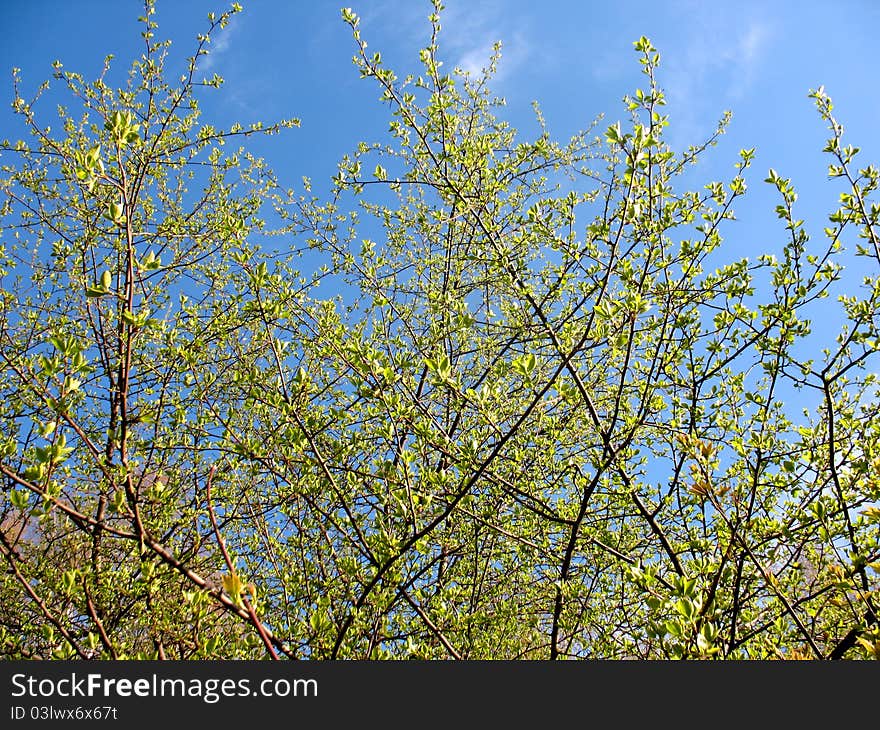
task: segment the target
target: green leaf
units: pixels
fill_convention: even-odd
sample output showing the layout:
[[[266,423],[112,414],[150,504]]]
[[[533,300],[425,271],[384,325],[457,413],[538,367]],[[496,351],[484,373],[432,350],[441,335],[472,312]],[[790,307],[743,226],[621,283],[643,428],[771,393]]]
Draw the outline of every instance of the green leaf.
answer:
[[[222,583],[224,591],[228,594],[233,603],[239,606],[243,605],[242,602],[242,592],[244,587],[243,583],[237,574],[231,573],[232,574],[227,574],[222,577]]]
[[[126,217],[124,214],[123,206],[115,202],[110,202],[105,213],[105,218],[118,225],[124,225],[126,221]]]
[[[51,420],[43,423],[39,425],[38,430],[41,436],[46,437],[50,435],[54,432],[57,425],[57,421]]]
[[[513,371],[524,377],[528,377],[534,370],[536,365],[536,360],[535,355],[531,353],[526,354],[513,360],[511,364]]]
[[[114,491],[112,502],[112,506],[115,512],[120,513],[126,512],[127,498],[124,490],[120,488]]]
[[[219,636],[213,636],[206,640],[204,646],[206,653],[211,654],[215,653],[220,644],[221,640]]]
[[[15,508],[21,511],[27,511],[30,493],[28,490],[20,489],[14,489],[9,492],[10,500]]]

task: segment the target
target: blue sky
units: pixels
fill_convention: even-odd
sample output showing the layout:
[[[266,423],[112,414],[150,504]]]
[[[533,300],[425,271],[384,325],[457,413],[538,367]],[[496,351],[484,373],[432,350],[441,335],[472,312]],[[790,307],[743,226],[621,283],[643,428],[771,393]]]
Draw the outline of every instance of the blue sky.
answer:
[[[757,170],[771,166],[805,184],[819,170],[824,129],[806,96],[808,89],[824,83],[853,141],[877,160],[878,144],[874,141],[880,109],[876,78],[876,29],[880,27],[880,3],[870,0],[823,2],[702,2],[695,0],[596,2],[512,0],[448,0],[441,41],[447,64],[479,68],[496,38],[504,42],[504,56],[495,88],[508,99],[511,122],[529,127],[531,100],[540,101],[552,131],[565,138],[603,111],[610,122],[621,115],[620,98],[641,82],[631,41],[648,34],[663,56],[659,82],[667,90],[673,143],[692,142],[708,131],[725,108],[735,111],[730,133],[713,156],[726,171],[739,147],[758,147]],[[297,179],[302,172],[331,174],[333,161],[361,137],[385,129],[385,117],[370,85],[358,79],[350,61],[354,48],[338,10],[348,3],[361,15],[365,39],[397,68],[416,69],[418,49],[426,42],[428,3],[417,0],[254,0],[242,2],[246,9],[216,41],[208,65],[227,79],[227,86],[205,110],[219,122],[236,117],[268,120],[282,116],[302,117],[303,129],[289,133],[271,154],[275,167]],[[115,53],[120,72],[139,49],[139,0],[0,0],[0,79],[14,66],[21,66],[27,87],[50,75],[49,61],[59,58],[67,69],[96,74],[106,52]],[[180,57],[193,48],[190,39],[203,28],[206,14],[227,4],[204,0],[158,1],[159,34],[170,36]],[[0,132],[9,133],[11,84],[0,82]]]
[[[785,234],[772,211],[778,200],[763,180],[770,166],[794,181],[809,231],[819,235],[842,187],[826,180],[825,129],[806,94],[821,83],[831,95],[848,141],[862,147],[861,166],[880,160],[875,34],[880,25],[880,1],[840,0],[833,2],[701,2],[697,0],[578,2],[571,0],[448,0],[442,21],[441,50],[447,66],[481,67],[495,39],[503,41],[503,57],[494,88],[508,100],[508,121],[527,133],[533,131],[532,100],[539,100],[552,135],[564,140],[603,112],[607,124],[625,116],[619,99],[643,83],[631,42],[646,34],[663,55],[658,79],[668,96],[669,140],[678,148],[703,140],[726,108],[734,112],[729,132],[694,173],[694,185],[731,177],[739,148],[757,147],[757,157],[749,178],[750,193],[738,208],[737,246],[750,256],[777,247]],[[242,0],[245,9],[215,41],[205,71],[222,75],[228,84],[205,99],[204,120],[217,125],[297,116],[303,127],[266,140],[259,149],[286,184],[295,185],[305,174],[319,181],[330,178],[338,158],[362,140],[376,140],[387,128],[387,112],[377,101],[374,86],[360,79],[350,60],[355,47],[338,11],[347,3],[361,16],[364,39],[401,75],[418,68],[418,50],[427,42],[429,2],[420,0]],[[119,79],[140,49],[139,0],[0,0],[0,137],[19,136],[9,106],[11,87],[9,69],[20,66],[26,91],[51,75],[50,61],[60,58],[66,69],[96,77],[107,52],[115,54]],[[178,72],[194,46],[194,36],[205,29],[207,12],[228,6],[205,0],[157,0],[158,36],[172,38]]]

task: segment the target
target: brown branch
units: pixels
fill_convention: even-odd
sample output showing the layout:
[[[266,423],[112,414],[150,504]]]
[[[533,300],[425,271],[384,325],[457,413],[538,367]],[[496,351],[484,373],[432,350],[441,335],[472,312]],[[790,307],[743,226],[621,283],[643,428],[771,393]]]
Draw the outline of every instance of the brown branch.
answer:
[[[12,555],[4,550],[4,555],[12,571],[16,578],[48,621],[57,629],[68,643],[82,659],[87,659],[91,658],[86,652],[82,650],[73,637],[64,627],[39,596],[29,582],[21,573],[12,558]]]
[[[411,598],[407,592],[401,589],[399,593],[442,644],[447,651],[457,660],[462,660],[462,656],[451,644],[440,629],[435,625],[416,602]]]
[[[114,659],[118,659],[118,654],[106,631],[102,621],[98,615],[97,611],[89,591],[85,576],[83,579],[83,588],[88,612],[96,626],[103,645]]]
[[[206,499],[210,520],[220,549],[231,576],[237,575],[223,538],[220,532],[211,500],[211,488],[216,469],[216,464],[210,469],[206,484]],[[254,608],[245,596],[240,593],[236,596],[232,596],[233,600],[237,599],[243,604],[247,612],[248,618],[258,633],[272,659],[277,661],[279,658],[273,646],[271,639],[262,623],[259,619]]]

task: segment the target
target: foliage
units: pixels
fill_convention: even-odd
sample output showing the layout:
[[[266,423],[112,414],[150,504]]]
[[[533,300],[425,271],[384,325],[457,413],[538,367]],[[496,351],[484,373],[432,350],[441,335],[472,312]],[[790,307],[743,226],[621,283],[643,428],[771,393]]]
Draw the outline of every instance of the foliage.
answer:
[[[122,89],[55,66],[73,104],[52,131],[16,86],[15,109],[31,130],[29,142],[3,142],[0,348],[2,439],[0,650],[5,657],[224,658],[769,658],[877,656],[880,424],[875,388],[880,290],[876,167],[858,168],[822,88],[810,94],[831,130],[829,172],[845,189],[820,242],[808,236],[792,182],[772,170],[765,181],[779,192],[777,251],[753,260],[732,257],[722,235],[745,189],[754,150],[743,150],[730,179],[683,191],[680,178],[724,130],[680,154],[668,147],[656,48],[644,37],[634,43],[646,84],[626,99],[628,121],[560,143],[552,139],[536,106],[537,136],[524,141],[503,119],[490,85],[500,49],[481,76],[443,72],[438,41],[441,6],[436,2],[418,73],[401,79],[365,47],[354,12],[342,10],[356,43],[355,65],[391,111],[388,139],[363,144],[342,159],[328,197],[288,192],[261,159],[227,146],[238,138],[277,132],[297,121],[221,131],[199,121],[198,92],[223,80],[199,81],[198,66],[211,34],[241,8],[211,16],[180,84],[166,82],[165,54],[148,1],[142,21],[146,48]],[[816,343],[809,319],[838,296],[847,320],[835,342]],[[866,273],[860,286],[844,288],[844,262]]]

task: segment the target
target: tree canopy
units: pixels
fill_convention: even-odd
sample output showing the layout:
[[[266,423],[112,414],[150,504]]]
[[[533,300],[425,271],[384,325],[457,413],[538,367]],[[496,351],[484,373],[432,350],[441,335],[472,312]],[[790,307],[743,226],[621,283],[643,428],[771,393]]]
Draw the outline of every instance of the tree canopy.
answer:
[[[51,128],[41,101],[16,85],[15,107],[31,136],[0,145],[0,474],[0,655],[9,658],[524,658],[855,658],[880,656],[877,615],[880,563],[880,426],[876,387],[880,302],[879,171],[858,158],[821,87],[809,93],[830,131],[824,146],[840,206],[830,212],[799,211],[795,184],[771,169],[763,182],[777,190],[779,226],[767,232],[767,252],[754,260],[737,255],[724,238],[752,173],[753,150],[742,150],[728,178],[690,189],[682,180],[725,128],[680,153],[668,146],[660,54],[645,36],[633,45],[645,82],[625,99],[626,123],[591,127],[567,141],[552,138],[536,105],[537,134],[526,138],[510,126],[491,84],[500,49],[482,74],[443,70],[438,1],[428,20],[432,37],[411,70],[399,76],[366,46],[354,11],[341,11],[354,36],[355,66],[388,111],[389,132],[343,155],[327,195],[283,179],[247,148],[251,137],[286,132],[297,120],[220,129],[200,118],[199,96],[224,82],[199,70],[209,40],[241,7],[211,16],[182,77],[167,64],[150,0],[141,19],[145,49],[120,89],[56,66],[54,79],[69,99]],[[837,338],[815,335],[812,321],[841,312]]]

